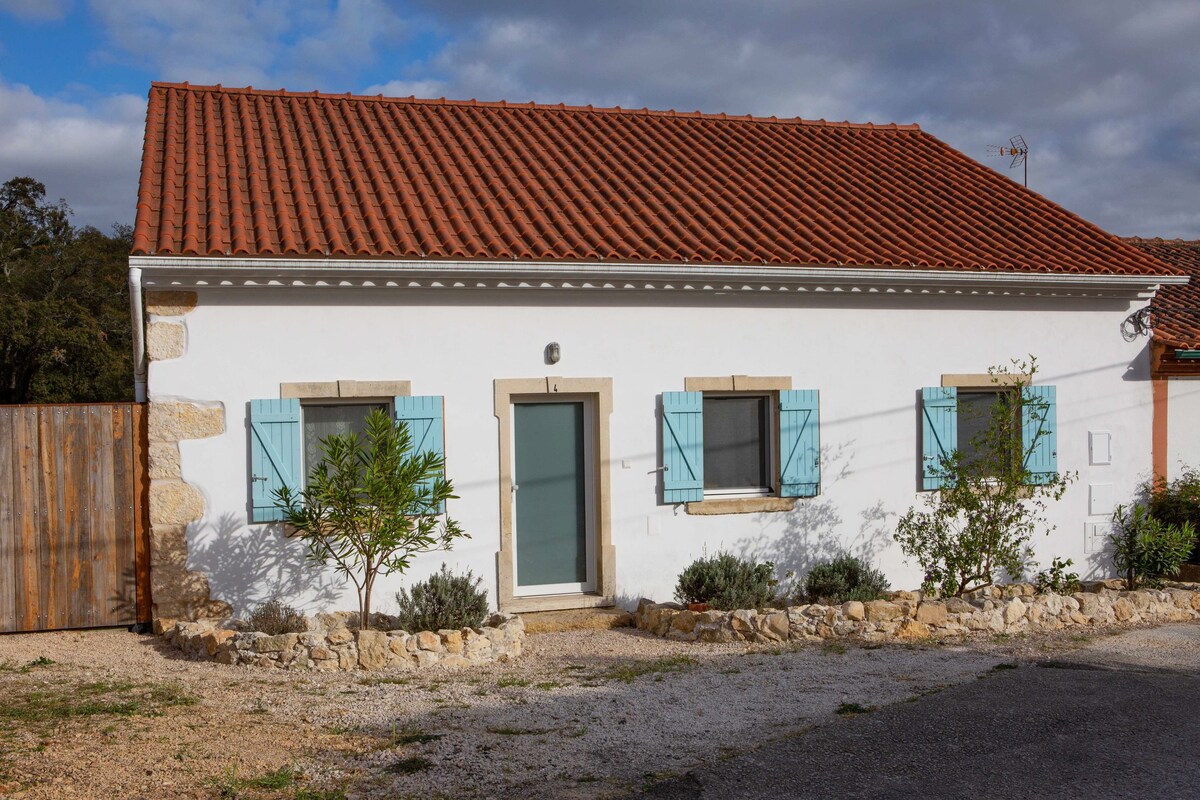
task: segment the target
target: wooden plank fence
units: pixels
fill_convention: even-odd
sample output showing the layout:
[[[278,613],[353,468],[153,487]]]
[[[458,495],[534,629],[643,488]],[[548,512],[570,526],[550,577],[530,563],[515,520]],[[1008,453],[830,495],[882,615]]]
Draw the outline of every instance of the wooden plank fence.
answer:
[[[120,403],[0,406],[0,632],[117,626],[150,621],[146,410],[143,404]]]

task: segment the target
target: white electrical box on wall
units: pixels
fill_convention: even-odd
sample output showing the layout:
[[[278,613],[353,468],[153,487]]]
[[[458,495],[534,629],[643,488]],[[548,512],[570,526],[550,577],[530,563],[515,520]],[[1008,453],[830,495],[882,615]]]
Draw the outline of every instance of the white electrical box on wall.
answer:
[[[1113,484],[1109,483],[1089,484],[1089,516],[1109,516],[1113,510]]]
[[[1099,553],[1105,550],[1109,536],[1112,530],[1112,522],[1085,522],[1085,535],[1084,550],[1086,554]]]
[[[1089,431],[1089,461],[1091,465],[1108,465],[1112,463],[1112,434],[1107,431]]]

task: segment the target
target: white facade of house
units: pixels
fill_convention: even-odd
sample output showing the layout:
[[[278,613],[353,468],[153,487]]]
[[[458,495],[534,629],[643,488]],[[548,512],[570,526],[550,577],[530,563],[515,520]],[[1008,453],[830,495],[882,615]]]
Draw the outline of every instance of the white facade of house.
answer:
[[[406,575],[379,581],[375,609],[388,611],[396,588],[434,572],[442,562],[482,575],[496,605],[502,502],[498,422],[494,398],[495,379],[562,377],[609,378],[612,383],[608,476],[616,602],[629,607],[641,596],[670,600],[677,575],[693,558],[723,550],[773,562],[801,575],[814,563],[844,550],[868,557],[886,571],[895,588],[915,588],[923,577],[891,538],[897,516],[921,501],[920,389],[941,384],[943,375],[977,373],[1031,353],[1039,359],[1038,383],[1057,387],[1058,467],[1079,477],[1048,517],[1057,530],[1032,542],[1043,565],[1053,556],[1071,557],[1085,577],[1109,571],[1086,523],[1107,521],[1113,503],[1126,502],[1151,471],[1152,398],[1146,341],[1125,342],[1120,321],[1147,301],[1130,288],[1105,297],[1030,296],[973,294],[933,287],[784,290],[778,285],[678,288],[575,289],[532,283],[525,288],[407,288],[406,282],[321,286],[215,285],[213,280],[175,280],[146,267],[146,288],[184,288],[198,293],[198,304],[186,317],[186,353],[149,366],[149,400],[221,403],[226,415],[223,435],[181,443],[182,477],[204,495],[204,518],[188,526],[188,567],[207,574],[213,598],[227,601],[240,613],[273,595],[307,610],[355,607],[353,587],[305,566],[300,546],[283,538],[276,526],[248,524],[248,403],[278,396],[283,383],[349,380],[411,382],[411,394],[443,396],[446,468],[459,496],[448,511],[471,536],[449,552],[423,555]],[[700,516],[660,502],[660,394],[684,389],[686,377],[789,376],[794,388],[820,390],[821,494],[796,500],[793,510]],[[1091,464],[1089,432],[1111,435],[1111,463]],[[1173,442],[1200,442],[1197,421],[1171,419]],[[560,343],[561,361],[547,365],[544,352],[548,342]],[[1177,381],[1172,392],[1200,392],[1200,383]],[[982,283],[971,292],[1005,291]]]
[[[1200,378],[1172,377],[1168,379],[1168,416],[1167,479],[1173,480],[1179,477],[1185,468],[1200,469]]]

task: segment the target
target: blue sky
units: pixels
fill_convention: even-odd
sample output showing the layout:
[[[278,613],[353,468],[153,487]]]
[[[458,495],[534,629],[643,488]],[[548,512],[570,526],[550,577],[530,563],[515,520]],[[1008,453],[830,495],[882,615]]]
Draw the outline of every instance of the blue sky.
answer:
[[[969,2],[958,0],[768,0],[735,4],[725,0],[569,2],[565,0],[105,0],[0,0],[0,178],[30,174],[72,205],[78,222],[100,226],[132,222],[147,91],[152,80],[327,91],[612,105],[882,122],[915,122],[969,155],[1019,179],[1003,159],[988,158],[987,147],[1020,132],[1031,145],[1030,186],[1083,217],[1121,235],[1200,238],[1200,47],[1200,4],[1192,0],[1113,0]]]

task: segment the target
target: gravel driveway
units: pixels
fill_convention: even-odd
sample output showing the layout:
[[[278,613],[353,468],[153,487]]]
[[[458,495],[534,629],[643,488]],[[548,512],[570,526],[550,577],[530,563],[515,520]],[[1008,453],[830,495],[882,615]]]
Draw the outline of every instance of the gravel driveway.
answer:
[[[789,737],[832,717],[842,704],[886,705],[974,679],[1001,662],[1079,648],[1089,637],[1000,638],[955,645],[873,646],[833,643],[780,648],[672,643],[627,629],[530,635],[525,654],[516,664],[419,673],[302,674],[188,661],[151,638],[117,630],[0,636],[0,685],[8,711],[0,711],[0,795],[37,798],[180,797],[311,798],[364,797],[601,797],[621,795],[767,741]]]

